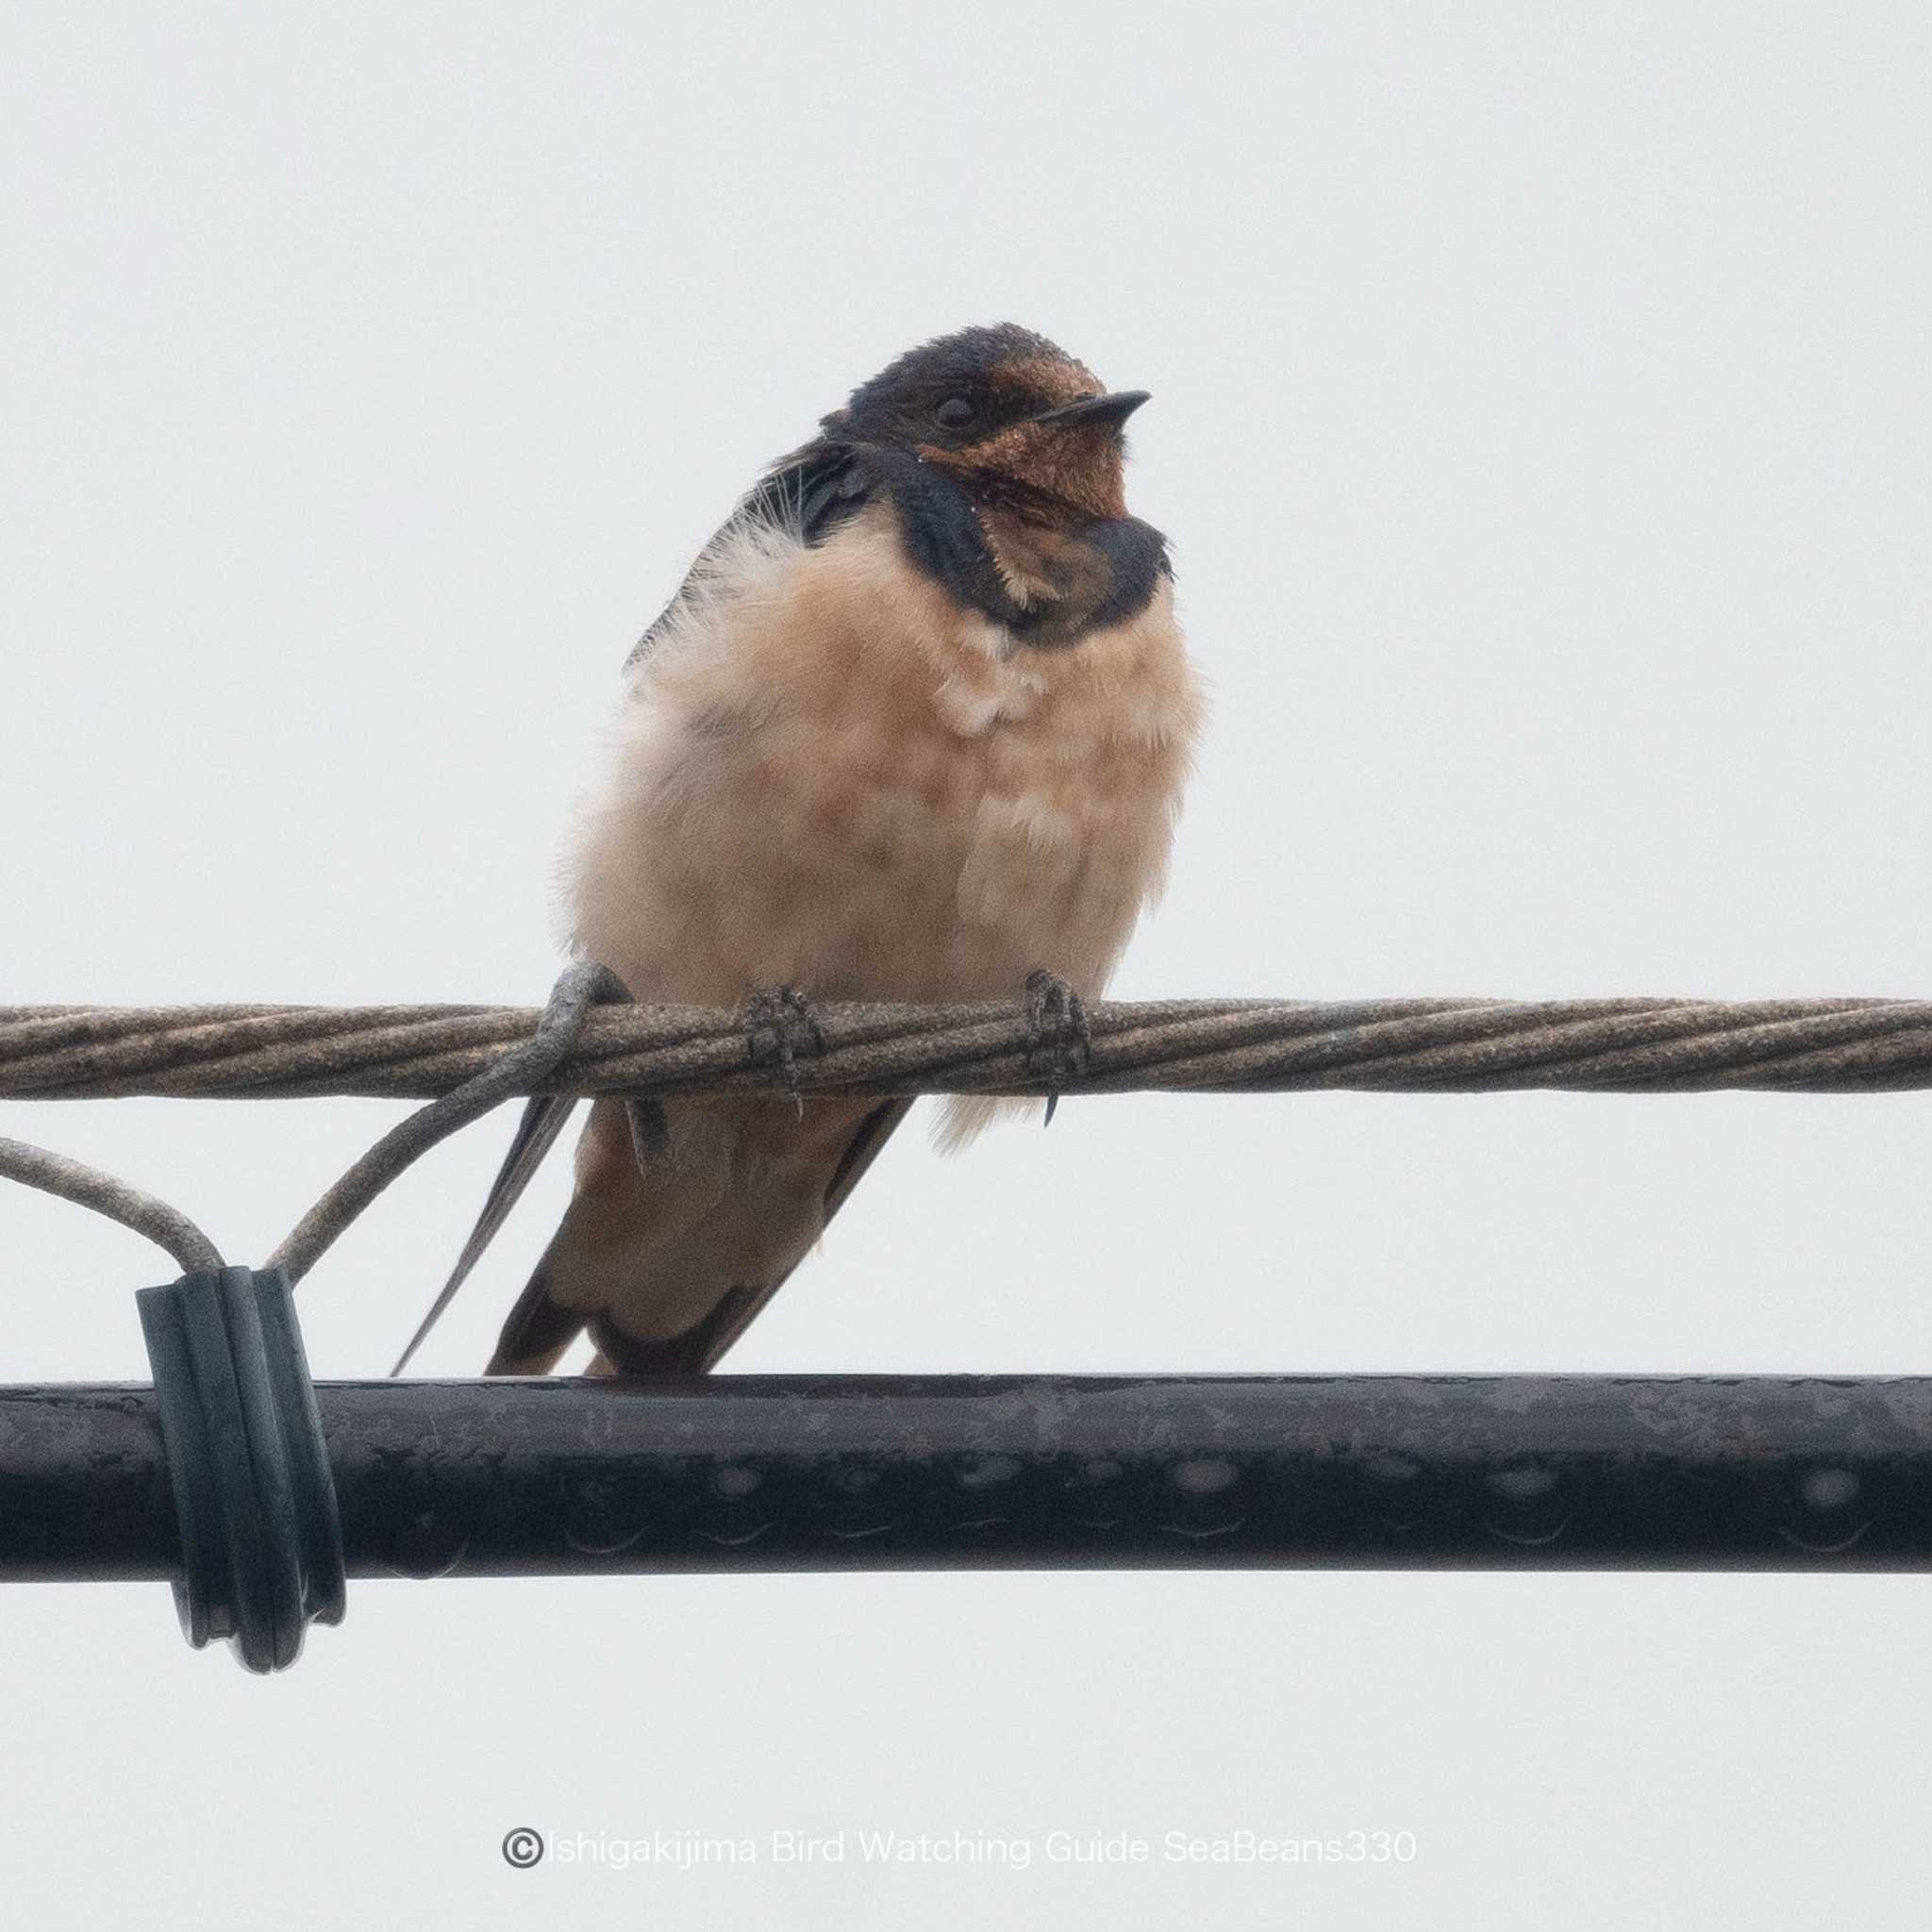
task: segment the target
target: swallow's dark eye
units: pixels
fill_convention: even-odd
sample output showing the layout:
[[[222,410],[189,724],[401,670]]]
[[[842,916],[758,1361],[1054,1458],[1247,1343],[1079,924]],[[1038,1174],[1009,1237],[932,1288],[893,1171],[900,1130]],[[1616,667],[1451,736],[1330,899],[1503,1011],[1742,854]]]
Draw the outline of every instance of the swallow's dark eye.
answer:
[[[941,427],[951,430],[962,428],[971,423],[978,412],[974,401],[963,396],[951,396],[941,402],[935,411],[935,419]]]

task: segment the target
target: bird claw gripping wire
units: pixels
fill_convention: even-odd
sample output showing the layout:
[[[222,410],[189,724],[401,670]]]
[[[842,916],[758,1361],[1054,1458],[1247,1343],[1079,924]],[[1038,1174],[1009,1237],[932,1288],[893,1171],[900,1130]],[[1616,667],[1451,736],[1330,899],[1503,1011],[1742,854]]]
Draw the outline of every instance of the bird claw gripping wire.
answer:
[[[1059,1100],[1058,1083],[1085,1071],[1091,1060],[1091,1032],[1084,1003],[1067,980],[1043,969],[1027,976],[1024,1004],[1028,1033],[1024,1064],[1029,1074],[1043,1074],[1049,1083],[1044,1124],[1052,1124]]]
[[[825,1049],[824,1036],[807,996],[795,987],[784,985],[755,991],[742,1009],[747,1059],[756,1067],[780,1066],[795,1111],[802,1117],[804,1108],[796,1073],[797,1058],[820,1056]]]
[[[662,1100],[653,1095],[625,1097],[624,1105],[634,1158],[641,1172],[647,1172],[661,1161],[670,1152],[670,1132]]]

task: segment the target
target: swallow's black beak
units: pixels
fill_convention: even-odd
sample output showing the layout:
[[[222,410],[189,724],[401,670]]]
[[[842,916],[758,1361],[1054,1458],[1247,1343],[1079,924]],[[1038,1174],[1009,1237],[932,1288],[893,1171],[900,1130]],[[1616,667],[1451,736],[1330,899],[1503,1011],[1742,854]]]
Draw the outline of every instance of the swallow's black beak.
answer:
[[[1150,399],[1150,392],[1142,391],[1126,391],[1085,398],[1044,412],[1032,420],[1041,425],[1058,427],[1099,426],[1120,431],[1133,412]]]

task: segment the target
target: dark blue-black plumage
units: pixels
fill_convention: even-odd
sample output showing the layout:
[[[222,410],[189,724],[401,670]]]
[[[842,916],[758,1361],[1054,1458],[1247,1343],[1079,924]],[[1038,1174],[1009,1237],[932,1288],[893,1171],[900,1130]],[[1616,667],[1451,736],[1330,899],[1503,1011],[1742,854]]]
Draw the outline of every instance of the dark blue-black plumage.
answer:
[[[808,547],[823,544],[872,504],[888,504],[909,562],[961,603],[1005,627],[1020,646],[1058,647],[1136,616],[1172,569],[1162,534],[1141,520],[1081,501],[997,459],[999,445],[1017,428],[1056,415],[1107,410],[1098,385],[1082,365],[1043,337],[1010,324],[965,329],[908,352],[854,391],[846,405],[823,418],[819,437],[777,462],[747,495],[635,653],[645,653],[733,530],[748,521],[794,532]],[[1041,539],[1045,589],[1016,595],[996,554],[990,518]],[[1118,461],[1118,425],[1103,422],[1096,441],[1111,438]],[[1141,398],[1128,396],[1117,412],[1122,419]]]

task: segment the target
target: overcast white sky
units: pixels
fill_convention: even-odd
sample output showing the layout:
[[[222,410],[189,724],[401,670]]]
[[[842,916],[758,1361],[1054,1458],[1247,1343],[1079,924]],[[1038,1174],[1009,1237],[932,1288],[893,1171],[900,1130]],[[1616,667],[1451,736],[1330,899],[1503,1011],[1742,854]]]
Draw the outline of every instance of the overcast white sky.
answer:
[[[754,471],[908,342],[969,321],[1023,320],[1156,400],[1135,423],[1134,507],[1173,535],[1188,625],[1216,705],[1167,900],[1116,982],[1124,994],[1918,993],[1930,991],[1932,18],[1922,6],[1476,5],[645,10],[638,7],[259,9],[8,7],[0,38],[0,1001],[539,999],[554,974],[546,879],[625,649]],[[1928,1591],[1914,1579],[1107,1574],[363,1586],[285,1680],[187,1651],[159,1586],[0,1593],[0,1884],[20,1925],[761,1925],[1907,1926],[1924,1923]],[[735,1370],[1894,1370],[1932,1362],[1932,1100],[1335,1096],[1070,1102],[1051,1134],[1008,1129],[950,1163],[902,1135],[812,1261],[730,1360]],[[1420,1855],[1401,1870],[945,1871],[506,1869],[497,1842],[520,1823],[558,1837],[808,1830],[1413,1832]],[[237,1257],[258,1258],[394,1110],[370,1102],[4,1107],[0,1127],[92,1158],[180,1202]],[[22,1192],[0,1197],[0,1377],[143,1376],[131,1289],[173,1272],[130,1236]],[[379,1373],[442,1273],[503,1146],[499,1121],[429,1160],[317,1269],[301,1299],[318,1374]],[[549,1174],[420,1366],[472,1374],[561,1200]]]

